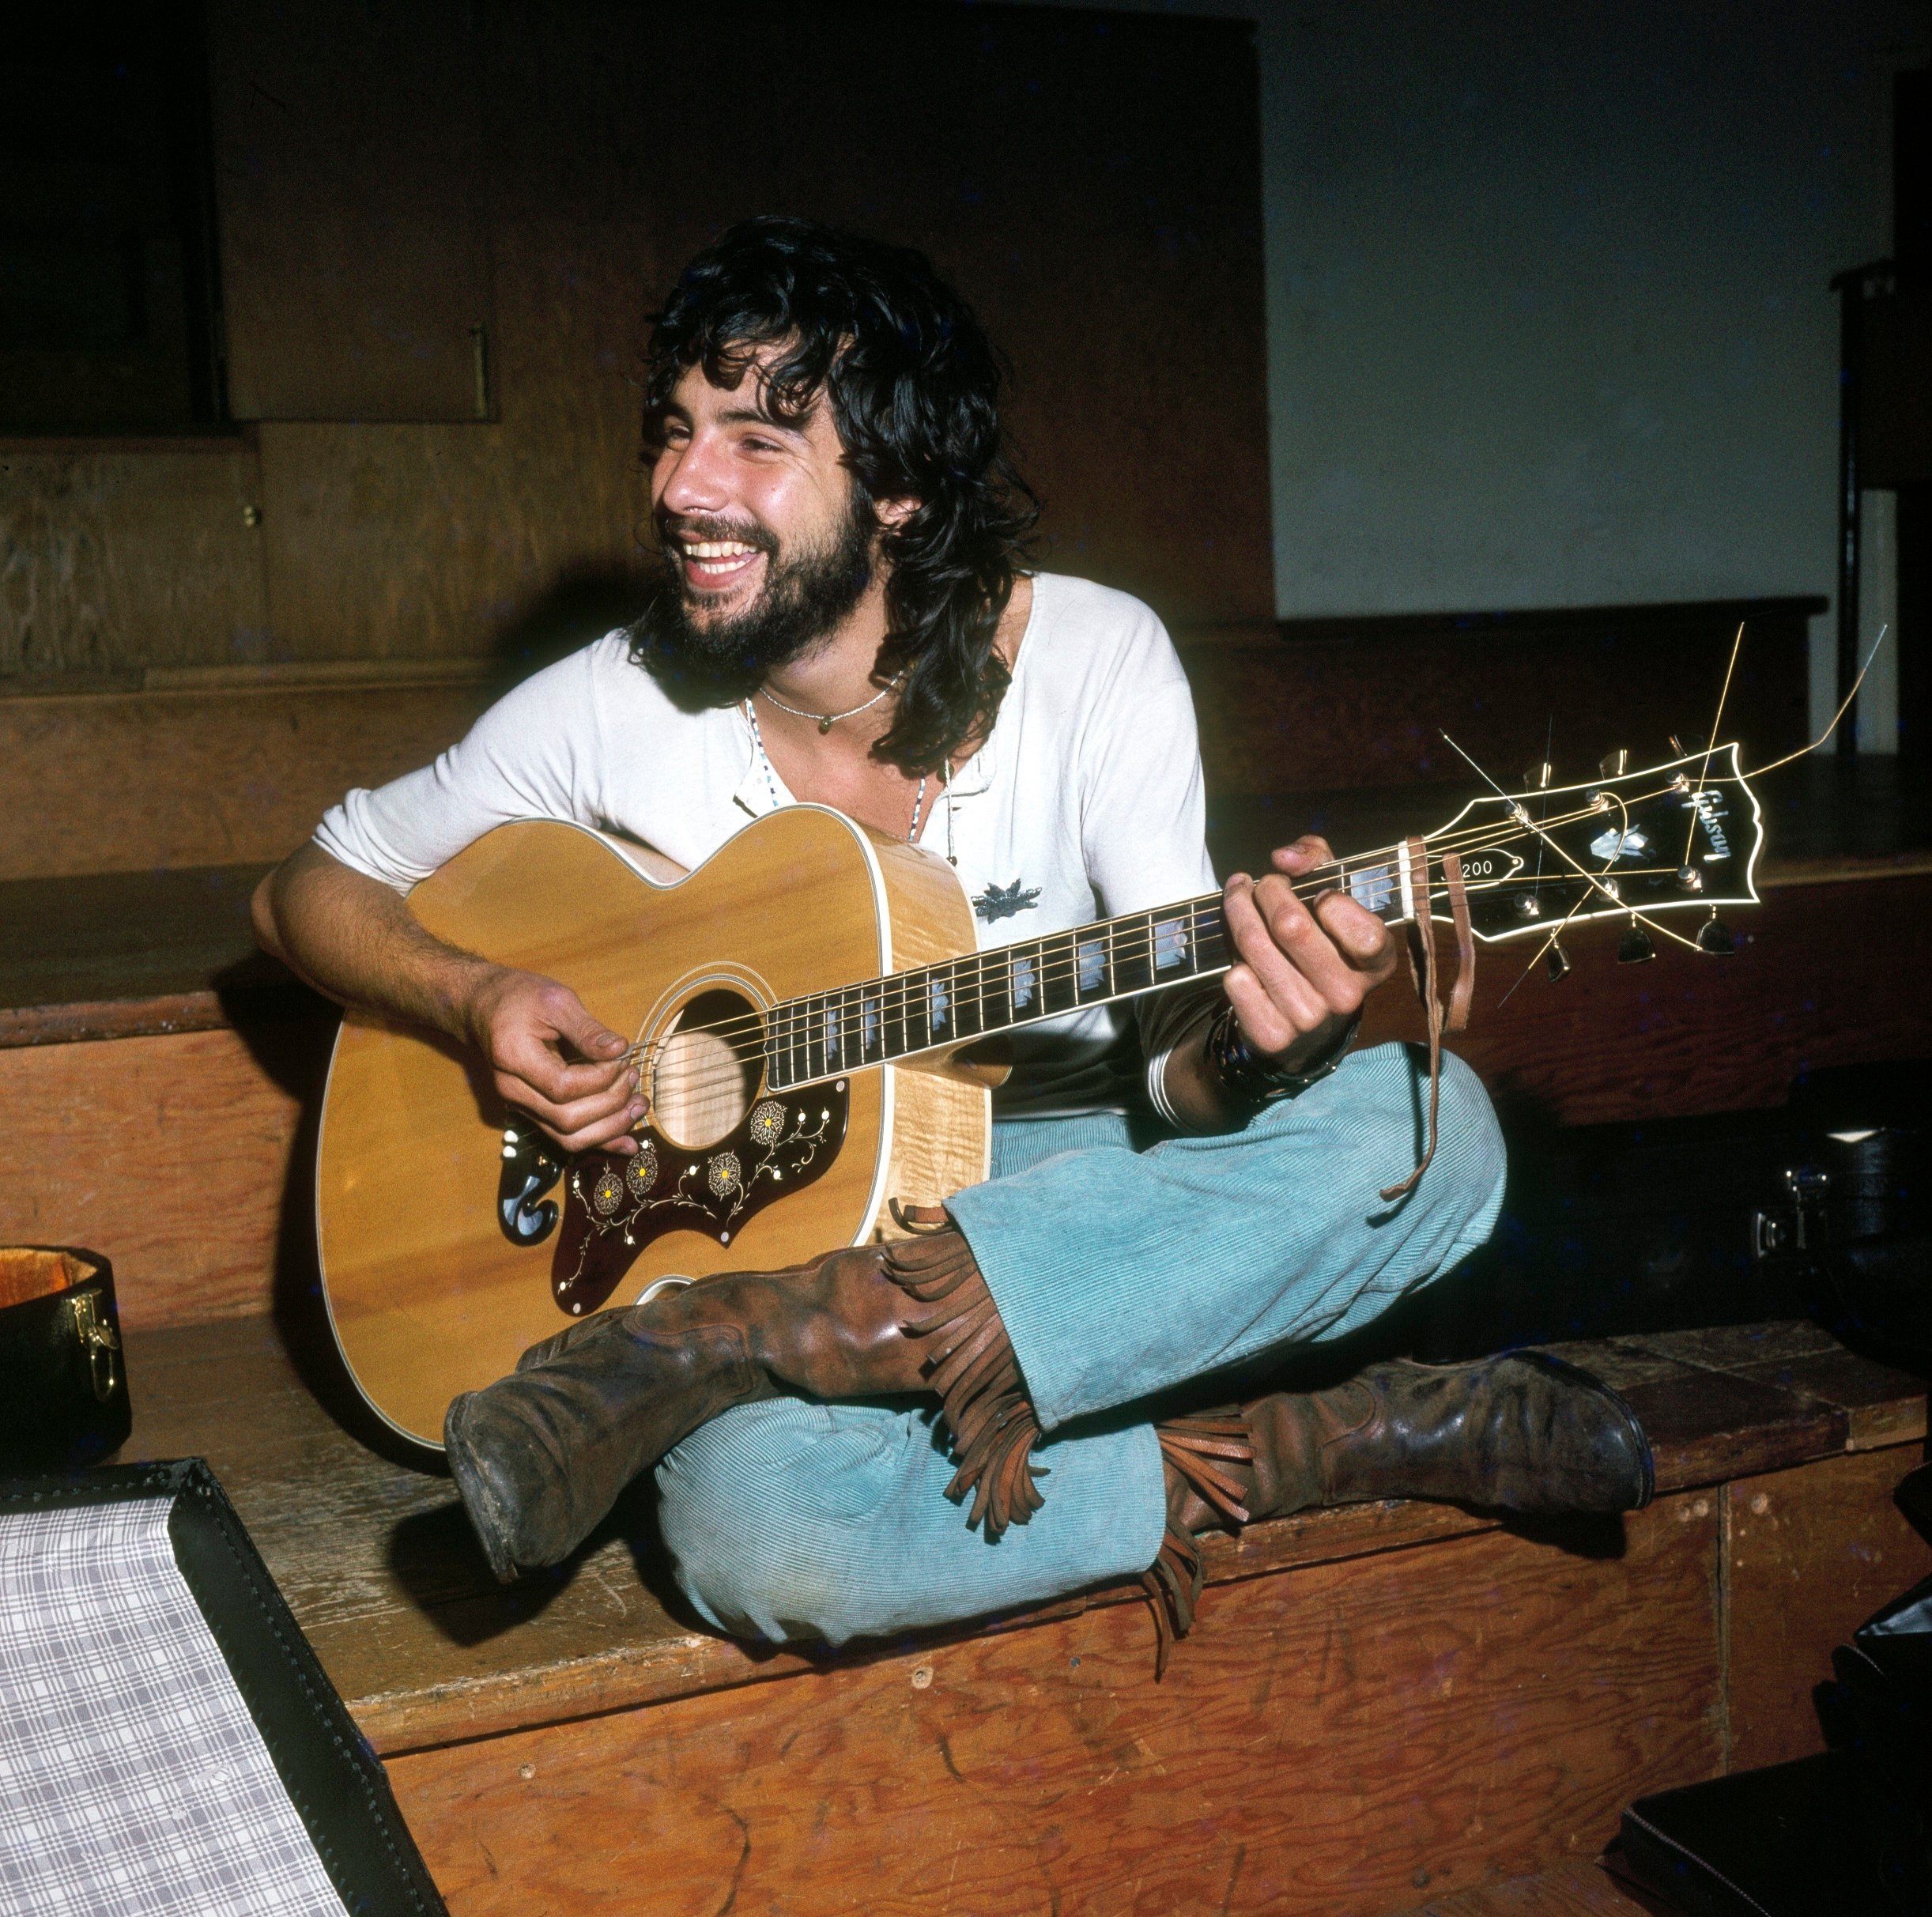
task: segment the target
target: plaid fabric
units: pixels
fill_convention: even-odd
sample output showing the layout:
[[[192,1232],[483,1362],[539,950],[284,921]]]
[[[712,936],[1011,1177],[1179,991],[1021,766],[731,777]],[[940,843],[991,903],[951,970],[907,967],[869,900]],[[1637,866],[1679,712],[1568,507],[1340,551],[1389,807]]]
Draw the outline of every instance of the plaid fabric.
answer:
[[[166,1497],[0,1517],[0,1912],[37,1917],[211,1917],[231,1911],[258,1917],[341,1917],[343,1910],[192,1594],[176,1567],[167,1529],[172,1500]]]

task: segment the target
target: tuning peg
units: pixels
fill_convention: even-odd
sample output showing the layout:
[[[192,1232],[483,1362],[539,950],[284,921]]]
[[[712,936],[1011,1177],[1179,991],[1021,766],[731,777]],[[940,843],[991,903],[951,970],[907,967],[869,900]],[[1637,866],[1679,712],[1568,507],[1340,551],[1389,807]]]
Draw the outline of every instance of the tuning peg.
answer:
[[[1693,893],[1700,892],[1704,889],[1705,879],[1702,868],[1688,864],[1679,868],[1674,876],[1680,889]]]
[[[1633,914],[1629,926],[1620,939],[1617,960],[1621,964],[1635,964],[1646,962],[1655,957],[1655,946],[1650,937]]]
[[[1599,772],[1603,778],[1610,779],[1620,778],[1626,770],[1628,755],[1627,749],[1620,748],[1605,755],[1599,762]]]
[[[1571,970],[1571,964],[1560,944],[1553,940],[1548,947],[1545,956],[1546,972],[1551,982],[1560,981],[1568,975]]]
[[[1540,916],[1541,912],[1541,901],[1534,890],[1526,889],[1516,893],[1514,900],[1514,909],[1518,917],[1526,921],[1533,921]]]
[[[1553,777],[1553,768],[1547,760],[1529,768],[1523,775],[1525,789],[1541,791],[1549,788]]]
[[[1699,930],[1695,941],[1699,948],[1708,954],[1715,956],[1734,956],[1736,950],[1736,942],[1727,926],[1718,918],[1714,908],[1711,917]]]

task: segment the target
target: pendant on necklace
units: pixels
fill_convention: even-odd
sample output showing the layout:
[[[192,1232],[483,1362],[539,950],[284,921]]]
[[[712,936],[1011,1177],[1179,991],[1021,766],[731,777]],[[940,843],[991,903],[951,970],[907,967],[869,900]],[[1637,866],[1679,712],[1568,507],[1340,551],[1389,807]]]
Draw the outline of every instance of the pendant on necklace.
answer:
[[[829,734],[835,719],[830,715],[823,715],[817,719],[817,728],[821,736]]]

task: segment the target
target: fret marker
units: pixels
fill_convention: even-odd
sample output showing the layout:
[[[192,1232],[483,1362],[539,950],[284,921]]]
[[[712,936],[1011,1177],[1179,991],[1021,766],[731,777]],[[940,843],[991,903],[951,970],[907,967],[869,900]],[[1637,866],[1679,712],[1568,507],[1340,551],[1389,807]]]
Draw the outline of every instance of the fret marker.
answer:
[[[1011,984],[1013,1002],[1016,1011],[1031,1004],[1034,997],[1035,976],[1033,961],[1030,957],[1022,956],[1013,958],[1011,971]]]
[[[1368,911],[1379,915],[1386,911],[1392,898],[1394,888],[1388,867],[1385,864],[1362,868],[1349,876],[1349,889],[1355,900]]]
[[[1106,964],[1104,949],[1100,942],[1089,941],[1080,943],[1077,949],[1079,991],[1082,994],[1091,992],[1104,986]]]
[[[929,981],[928,996],[930,1027],[935,1033],[946,1025],[949,1003],[945,984],[935,975]]]
[[[1180,920],[1167,920],[1157,923],[1154,927],[1154,961],[1157,970],[1170,969],[1185,962],[1187,947],[1187,936]]]

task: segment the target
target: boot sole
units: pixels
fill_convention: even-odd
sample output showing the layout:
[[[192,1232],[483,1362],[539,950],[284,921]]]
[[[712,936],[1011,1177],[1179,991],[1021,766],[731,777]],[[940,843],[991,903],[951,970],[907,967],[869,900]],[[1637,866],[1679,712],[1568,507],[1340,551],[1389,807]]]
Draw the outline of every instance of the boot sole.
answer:
[[[446,1413],[443,1432],[445,1455],[464,1509],[492,1572],[500,1584],[515,1583],[520,1568],[507,1549],[503,1514],[485,1477],[478,1470],[469,1451],[462,1425],[471,1394],[465,1393],[453,1399]]]

